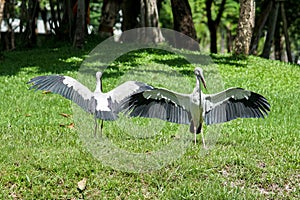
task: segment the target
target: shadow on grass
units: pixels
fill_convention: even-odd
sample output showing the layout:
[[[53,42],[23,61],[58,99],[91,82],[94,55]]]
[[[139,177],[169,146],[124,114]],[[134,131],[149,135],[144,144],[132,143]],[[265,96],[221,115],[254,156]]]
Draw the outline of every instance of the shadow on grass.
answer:
[[[84,58],[100,41],[92,37],[91,38],[87,38],[87,42],[84,49],[77,49],[73,48],[69,42],[57,42],[53,36],[44,41],[45,44],[40,45],[39,47],[29,48],[25,48],[7,52],[3,52],[2,60],[0,60],[0,76],[12,76],[17,74],[21,71],[36,73],[41,73],[62,74],[68,71],[78,71],[81,63]]]
[[[98,42],[87,44],[84,50],[73,49],[68,43],[57,48],[48,48],[42,47],[29,50],[25,50],[6,52],[4,54],[4,58],[0,62],[0,76],[10,76],[18,74],[21,70],[27,73],[54,74],[63,74],[69,71],[78,71],[82,62]],[[105,69],[104,77],[111,78],[124,75],[129,70],[131,70],[141,65],[141,61],[138,60],[153,54],[154,56],[149,60],[155,63],[167,65],[178,69],[178,71],[184,75],[193,76],[193,70],[190,66],[186,67],[190,64],[198,64],[203,65],[210,64],[213,62],[217,64],[227,64],[238,67],[247,67],[247,58],[239,57],[231,55],[221,55],[213,54],[209,56],[204,56],[190,52],[185,52],[182,56],[178,56],[171,52],[159,49],[142,49],[127,53],[119,57]],[[186,60],[183,55],[188,55],[192,60]],[[207,60],[208,57],[213,60]]]
[[[67,71],[77,71],[80,65],[78,61],[83,58],[82,57],[83,52],[78,50],[72,50],[69,48],[63,47],[65,48],[45,49],[47,48],[39,49],[35,49],[27,51],[23,51],[5,52],[5,56],[4,60],[0,64],[0,76],[12,76],[17,74],[21,71],[31,72],[38,73],[44,73],[61,74]],[[72,60],[67,60],[70,58],[79,58]],[[36,69],[29,69],[34,68]]]
[[[217,64],[231,65],[235,67],[247,67],[248,62],[248,58],[244,56],[232,55],[227,54],[225,55],[211,54],[210,56],[212,57],[213,61]]]

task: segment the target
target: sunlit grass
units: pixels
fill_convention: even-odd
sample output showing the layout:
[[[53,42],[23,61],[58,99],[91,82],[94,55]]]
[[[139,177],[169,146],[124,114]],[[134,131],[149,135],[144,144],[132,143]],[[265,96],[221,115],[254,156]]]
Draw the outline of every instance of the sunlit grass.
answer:
[[[300,159],[299,108],[300,104],[299,83],[300,74],[299,66],[291,65],[250,56],[247,60],[238,60],[228,55],[214,55],[213,59],[223,80],[225,88],[237,86],[258,92],[267,98],[271,105],[271,111],[267,119],[238,119],[224,124],[215,145],[207,152],[203,151],[200,140],[197,145],[189,144],[184,155],[160,169],[147,173],[137,173],[118,171],[96,160],[85,147],[79,136],[77,124],[72,129],[72,123],[76,122],[71,103],[59,95],[28,91],[27,81],[34,76],[57,73],[76,77],[81,60],[85,58],[87,51],[75,51],[66,47],[58,49],[43,49],[28,51],[21,51],[5,53],[5,60],[0,62],[0,92],[1,96],[0,107],[1,118],[0,125],[0,161],[0,199],[62,199],[83,198],[82,194],[77,189],[77,182],[87,177],[87,186],[83,194],[86,199],[227,199],[296,199],[300,197]],[[190,90],[185,92],[191,92],[194,84],[193,67],[179,56],[155,51],[140,51],[120,58],[108,68],[103,77],[104,90],[108,91],[121,83],[119,77],[138,66],[146,64],[168,67],[182,75],[190,85]],[[105,122],[103,134],[120,148],[133,152],[150,153],[176,139],[173,134],[179,129],[177,125],[169,124],[158,134],[147,138],[132,136],[113,122]],[[178,81],[169,78],[170,83],[165,84],[154,79],[145,79],[147,83],[174,89]],[[132,123],[147,125],[149,121],[142,119],[133,119]]]

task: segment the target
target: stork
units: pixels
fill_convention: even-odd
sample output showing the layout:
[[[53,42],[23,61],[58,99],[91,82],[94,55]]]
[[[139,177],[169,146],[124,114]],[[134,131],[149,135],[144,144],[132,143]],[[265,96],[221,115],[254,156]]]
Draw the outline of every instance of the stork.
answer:
[[[190,124],[190,132],[194,133],[194,141],[196,145],[196,134],[201,133],[203,146],[206,148],[202,127],[203,121],[208,125],[226,122],[238,118],[264,118],[270,110],[270,105],[266,99],[266,98],[261,95],[251,91],[236,87],[227,89],[224,91],[214,94],[204,94],[201,90],[201,83],[206,89],[206,83],[203,74],[203,70],[197,66],[194,71],[196,78],[196,86],[191,94],[183,94],[162,88],[154,88],[134,94],[128,97],[119,105],[124,109],[125,113],[132,117],[137,117],[156,118],[175,123],[182,124]]]
[[[101,120],[100,132],[102,135],[103,120],[116,120],[118,112],[120,111],[119,107],[119,103],[123,101],[127,97],[135,93],[144,91],[145,90],[150,90],[153,88],[145,83],[134,81],[128,81],[122,84],[110,91],[106,93],[102,93],[102,81],[101,83],[102,72],[96,72],[96,88],[94,92],[92,92],[85,86],[78,81],[71,77],[67,76],[57,75],[39,76],[31,79],[27,84],[34,84],[28,89],[43,90],[50,91],[54,93],[58,94],[72,101],[78,105],[84,110],[89,113],[94,115],[95,121],[95,129],[94,133],[96,137],[97,126],[98,127],[97,119]]]

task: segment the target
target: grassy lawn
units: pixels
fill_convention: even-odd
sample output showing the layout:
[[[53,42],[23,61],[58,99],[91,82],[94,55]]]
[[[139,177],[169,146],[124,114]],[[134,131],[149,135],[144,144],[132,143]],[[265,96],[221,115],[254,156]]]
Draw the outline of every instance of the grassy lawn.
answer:
[[[77,78],[77,72],[88,50],[73,50],[67,47],[10,52],[4,54],[5,59],[0,61],[0,113],[1,118],[0,125],[0,199],[76,199],[80,198],[93,199],[258,199],[300,199],[300,122],[299,117],[300,95],[300,67],[250,56],[247,60],[236,59],[228,55],[215,55],[211,57],[217,66],[226,88],[236,86],[252,90],[265,96],[271,104],[271,111],[267,119],[238,119],[224,124],[214,146],[204,153],[201,142],[194,146],[192,139],[183,155],[159,169],[145,173],[139,173],[116,170],[95,158],[83,145],[78,133],[71,102],[58,95],[29,91],[26,82],[35,76],[49,74],[63,74]],[[131,53],[118,59],[107,71],[103,77],[104,91],[110,90],[119,83],[119,78],[134,66],[146,64],[154,66],[163,64],[177,71],[190,82],[190,93],[194,86],[193,66],[179,56],[158,51],[149,50]],[[176,139],[172,134],[179,126],[167,123],[161,133],[151,138],[131,138],[115,127],[113,123],[105,123],[104,134],[121,148],[131,151],[144,153],[153,151]],[[87,179],[86,189],[82,192],[77,189],[77,185],[83,178]],[[132,119],[138,124],[147,124],[152,120]],[[155,80],[149,79],[148,83],[155,84]],[[156,86],[169,87],[162,83]],[[188,126],[180,126],[184,127],[188,135]],[[176,84],[176,80],[170,80]]]

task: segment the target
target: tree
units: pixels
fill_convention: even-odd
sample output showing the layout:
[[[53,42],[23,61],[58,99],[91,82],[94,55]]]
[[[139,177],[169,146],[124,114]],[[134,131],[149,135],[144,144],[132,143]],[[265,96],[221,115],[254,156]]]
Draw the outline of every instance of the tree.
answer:
[[[4,13],[5,0],[0,0],[0,26],[2,23],[2,21]],[[0,46],[0,60],[1,60],[3,56],[2,53],[2,47]],[[2,40],[1,34],[0,32],[0,43],[1,45],[1,38]]]
[[[287,25],[288,23],[286,17],[284,5],[284,2],[281,2],[280,4],[281,9],[281,13],[283,22],[283,26],[284,34],[286,45],[286,50],[288,59],[289,60],[287,61],[292,63],[293,61],[291,53],[290,41],[289,37],[288,28],[287,29],[288,25]]]
[[[171,0],[171,5],[172,9],[173,17],[174,30],[182,33],[188,36],[194,40],[197,40],[196,30],[195,29],[192,16],[191,8],[189,4],[188,0]],[[182,48],[184,48],[192,50],[199,50],[199,45],[195,46],[195,42],[192,41],[188,42],[184,40],[175,40],[177,47]]]
[[[132,29],[139,27],[138,22],[140,11],[140,0],[139,1],[133,0],[123,0],[122,5],[122,15],[123,19],[122,24],[122,31],[124,31]]]
[[[205,2],[206,6],[207,24],[209,29],[210,35],[210,52],[213,53],[217,53],[217,32],[221,19],[223,12],[224,12],[226,0],[222,0],[218,10],[217,16],[214,21],[213,19],[212,12],[212,5],[214,1],[212,0],[206,0]]]
[[[269,14],[272,9],[273,5],[273,0],[269,1],[270,0],[264,0],[266,1],[262,2],[262,11],[258,19],[257,21],[256,19],[255,25],[252,36],[250,48],[250,54],[257,55],[257,50],[259,41],[260,37],[261,39],[262,31],[268,18]]]
[[[76,26],[74,39],[73,46],[78,48],[82,48],[84,44],[85,32],[85,24],[86,26],[85,19],[85,0],[78,0],[77,9]]]
[[[109,37],[113,35],[113,28],[116,22],[116,19],[118,15],[118,13],[121,7],[121,4],[122,0],[104,0],[103,3],[101,11],[100,25],[99,26],[98,32],[101,38],[105,38]]]
[[[11,0],[1,1],[0,6],[2,11],[0,14],[1,16],[2,14],[0,21],[4,20],[7,27],[7,31],[5,33],[1,34],[1,41],[3,42],[5,50],[10,50],[15,48],[15,36],[14,31],[12,27],[12,22],[10,19],[14,17],[14,13],[15,9],[14,6],[14,2]]]
[[[122,33],[121,40],[125,41],[132,40],[136,41],[137,40],[141,42],[151,42],[158,43],[163,41],[164,39],[161,32],[159,25],[159,18],[158,13],[157,4],[156,0],[138,0],[140,1],[132,0],[124,0],[122,6],[123,20],[122,27],[122,31],[124,31],[135,28],[144,27],[154,27],[151,33],[147,32],[147,34],[141,30],[141,32],[136,32],[135,36],[126,37]]]
[[[141,0],[140,9],[140,20],[139,27],[153,27],[155,28],[150,31],[152,32],[146,34],[142,32],[139,38],[141,41],[148,42],[160,43],[160,42],[164,41],[159,25],[159,19],[157,5],[157,1],[155,0]]]
[[[279,60],[283,60],[286,54],[289,62],[293,62],[292,53],[291,41],[295,41],[294,42],[295,47],[297,47],[297,35],[299,35],[298,29],[295,31],[294,27],[298,27],[300,26],[299,20],[300,14],[298,6],[298,2],[294,0],[288,1],[281,0],[283,1],[272,0],[270,1],[265,0],[261,2],[260,9],[257,9],[261,12],[260,16],[256,22],[256,25],[254,29],[253,37],[251,43],[251,48],[250,53],[257,55],[258,53],[258,44],[262,34],[261,33],[267,22],[266,35],[261,57],[269,58],[274,46],[275,59]]]
[[[273,43],[274,35],[277,21],[279,6],[279,2],[275,2],[275,5],[274,3],[272,9],[270,12],[268,20],[268,27],[267,34],[263,50],[262,55],[262,57],[267,58],[269,58],[271,52],[271,48]]]
[[[249,48],[251,40],[253,27],[254,27],[255,13],[255,11],[254,0],[240,0],[240,12],[238,26],[237,31],[237,35],[235,39],[235,47],[234,49],[236,54],[240,55],[240,54],[244,55],[248,55],[249,53]]]
[[[0,25],[2,23],[4,12],[5,0],[0,0]]]

